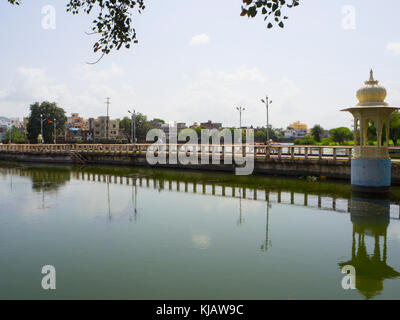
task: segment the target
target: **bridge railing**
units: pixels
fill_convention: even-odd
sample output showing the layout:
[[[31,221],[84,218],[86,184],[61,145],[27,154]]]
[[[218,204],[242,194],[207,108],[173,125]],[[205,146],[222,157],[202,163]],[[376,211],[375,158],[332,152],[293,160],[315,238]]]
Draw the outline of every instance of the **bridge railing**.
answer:
[[[200,154],[201,152],[212,153],[222,156],[227,156],[239,153],[243,155],[252,156],[258,158],[297,159],[319,159],[330,158],[335,160],[342,159],[350,159],[352,156],[352,146],[316,146],[284,145],[274,144],[269,146],[260,144],[250,145],[213,145],[167,144],[163,145],[147,144],[47,144],[0,144],[0,152],[31,153],[88,153],[111,154],[145,154],[149,151],[176,153],[196,153]]]
[[[325,159],[342,160],[348,160],[352,158],[353,150],[353,146],[326,146],[304,145],[289,145],[273,144],[268,146],[263,144],[245,145],[232,145],[170,144],[161,145],[151,144],[50,144],[0,144],[0,152],[27,153],[75,153],[108,154],[144,155],[149,151],[154,151],[160,153],[196,153],[200,154],[202,152],[219,155],[220,157],[224,157],[239,154],[256,157],[258,159],[281,159],[304,160],[321,160]],[[389,147],[389,152],[394,153],[400,153],[400,147]]]

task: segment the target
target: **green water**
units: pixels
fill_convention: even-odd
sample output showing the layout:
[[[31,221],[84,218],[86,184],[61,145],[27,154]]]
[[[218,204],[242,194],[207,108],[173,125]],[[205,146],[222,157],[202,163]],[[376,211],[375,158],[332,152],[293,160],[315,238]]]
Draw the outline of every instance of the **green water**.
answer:
[[[349,185],[341,182],[310,182],[305,180],[261,177],[237,177],[227,174],[151,170],[109,167],[35,166],[31,164],[0,163],[0,298],[76,299],[331,299],[400,298],[400,228],[399,215],[400,189],[394,187],[388,199],[367,199],[351,194]],[[344,290],[341,285],[343,277],[341,266],[350,264],[356,267],[356,290]],[[41,269],[45,265],[53,265],[56,270],[56,290],[43,290]]]

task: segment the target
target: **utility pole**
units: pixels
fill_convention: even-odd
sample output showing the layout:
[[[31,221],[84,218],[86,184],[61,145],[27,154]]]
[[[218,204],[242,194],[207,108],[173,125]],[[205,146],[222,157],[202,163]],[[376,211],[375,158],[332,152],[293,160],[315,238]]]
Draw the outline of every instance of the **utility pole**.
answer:
[[[245,107],[244,109],[242,106],[235,108],[239,111],[240,119],[240,130],[242,127],[242,112],[245,111]]]
[[[54,144],[56,144],[56,118],[54,118]]]
[[[267,135],[267,143],[268,145],[270,141],[269,118],[269,104],[272,104],[272,101],[270,101],[268,95],[267,95],[265,100],[263,99],[261,99],[261,102],[266,105],[267,124],[267,129],[266,127]]]
[[[107,111],[106,128],[106,137],[108,143],[109,140],[109,107],[111,103],[110,100],[112,98],[108,97],[106,99]]]
[[[132,111],[128,110],[128,111],[131,115],[131,144],[136,143],[136,111],[134,110]]]

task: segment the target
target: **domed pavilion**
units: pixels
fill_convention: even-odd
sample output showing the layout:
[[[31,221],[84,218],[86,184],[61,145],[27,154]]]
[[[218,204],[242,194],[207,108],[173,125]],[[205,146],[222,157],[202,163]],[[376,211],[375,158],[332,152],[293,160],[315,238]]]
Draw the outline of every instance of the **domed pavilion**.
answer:
[[[387,94],[387,90],[374,79],[373,71],[371,69],[369,80],[364,82],[364,86],[357,91],[357,98],[359,103],[354,107],[341,110],[350,112],[354,118],[354,151],[353,158],[351,162],[351,180],[352,188],[357,191],[377,192],[382,191],[388,191],[391,184],[391,162],[388,149],[389,143],[389,139],[390,115],[399,108],[389,106],[385,101]],[[371,120],[376,128],[377,141],[375,145],[367,145],[367,131]],[[385,130],[385,144],[382,143],[384,128]]]

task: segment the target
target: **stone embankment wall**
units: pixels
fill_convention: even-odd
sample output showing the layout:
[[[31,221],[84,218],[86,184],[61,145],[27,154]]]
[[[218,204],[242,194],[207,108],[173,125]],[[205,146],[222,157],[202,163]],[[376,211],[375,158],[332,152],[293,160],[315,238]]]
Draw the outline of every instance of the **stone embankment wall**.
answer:
[[[337,179],[350,180],[350,165],[349,161],[324,159],[320,160],[310,159],[280,159],[272,158],[270,159],[256,159],[254,171],[255,174],[261,174],[281,176],[312,176],[325,177],[331,179]],[[80,164],[79,160],[70,154],[66,153],[24,153],[0,152],[0,160],[11,161],[51,163]],[[118,154],[86,154],[85,157],[90,164],[132,166],[145,166],[150,167],[146,160],[145,156],[124,155]],[[225,171],[232,172],[236,169],[234,165],[211,165],[188,165],[176,164],[174,165],[168,164],[166,165],[155,165],[158,168],[189,169],[215,171]],[[392,162],[392,184],[400,184],[400,163]]]

